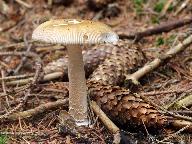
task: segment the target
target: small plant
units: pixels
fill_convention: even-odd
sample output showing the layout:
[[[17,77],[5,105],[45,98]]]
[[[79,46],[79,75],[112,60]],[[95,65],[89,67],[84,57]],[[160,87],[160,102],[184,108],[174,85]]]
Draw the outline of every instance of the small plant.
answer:
[[[155,11],[159,13],[161,12],[166,2],[166,0],[160,0],[155,4],[154,8],[154,12]]]
[[[172,45],[175,40],[176,36],[177,35],[170,35],[166,40],[166,42],[165,40],[166,45]]]
[[[159,13],[162,11],[167,1],[168,0],[160,0],[155,4],[154,8],[154,12],[155,11]],[[173,9],[173,5],[171,4],[168,9],[168,11],[172,11]]]
[[[172,44],[174,41],[176,37],[176,35],[170,35],[169,37],[165,39],[162,37],[158,37],[156,40],[156,46],[164,45],[168,46],[172,45]]]
[[[7,136],[3,135],[0,135],[0,144],[6,144],[7,142]]]
[[[143,6],[144,0],[133,0],[135,9],[136,10],[136,14],[139,14],[137,15],[141,14],[142,10],[143,12]]]
[[[159,46],[164,44],[165,42],[165,41],[162,37],[158,37],[160,38],[157,38],[156,42],[156,46]]]
[[[151,22],[154,24],[159,24],[160,22],[160,18],[156,16],[152,16],[151,18]]]

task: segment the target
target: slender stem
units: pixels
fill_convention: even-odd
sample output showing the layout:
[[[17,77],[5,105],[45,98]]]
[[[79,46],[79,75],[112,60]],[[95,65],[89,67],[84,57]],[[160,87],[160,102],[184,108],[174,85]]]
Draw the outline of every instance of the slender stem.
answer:
[[[81,47],[78,45],[71,45],[67,47],[69,59],[68,66],[69,87],[69,112],[71,116],[75,119],[77,125],[88,125],[88,115],[87,111],[88,107],[87,100],[87,89],[85,75],[83,60],[82,51]]]

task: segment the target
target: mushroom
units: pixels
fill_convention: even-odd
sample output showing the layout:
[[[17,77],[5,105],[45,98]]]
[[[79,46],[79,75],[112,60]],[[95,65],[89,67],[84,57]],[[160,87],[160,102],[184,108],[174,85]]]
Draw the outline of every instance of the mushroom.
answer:
[[[85,125],[85,126],[89,124],[88,117],[88,110],[87,89],[83,61],[81,45],[89,44],[108,43],[116,43],[118,40],[118,35],[108,26],[102,23],[93,21],[86,20],[68,19],[60,19],[54,20],[47,21],[38,26],[33,32],[32,39],[39,41],[50,43],[61,44],[66,45],[69,59],[68,64],[69,89],[69,114],[74,118],[77,125]]]

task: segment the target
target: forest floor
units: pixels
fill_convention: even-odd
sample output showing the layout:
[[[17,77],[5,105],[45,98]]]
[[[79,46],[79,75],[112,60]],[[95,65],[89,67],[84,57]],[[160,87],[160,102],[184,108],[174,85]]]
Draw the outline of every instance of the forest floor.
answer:
[[[130,40],[132,43],[136,43],[145,55],[148,63],[184,40],[187,36],[192,34],[192,20],[187,24],[183,23],[179,28],[174,28],[167,32],[164,28],[160,33],[156,32],[150,35],[143,35],[140,39],[134,38],[130,38],[129,35],[145,31],[156,26],[178,21],[192,18],[192,3],[188,0],[166,0],[86,0],[68,0],[64,1],[60,0],[28,0],[24,1],[16,0],[1,0],[0,4],[0,69],[1,73],[0,88],[0,144],[9,143],[68,143],[113,143],[113,135],[103,124],[100,120],[97,120],[93,128],[88,129],[81,135],[74,135],[66,132],[62,133],[59,129],[59,121],[58,117],[59,113],[62,109],[67,109],[67,104],[61,103],[56,107],[25,118],[18,118],[14,120],[10,118],[14,113],[36,108],[41,105],[63,99],[63,94],[62,90],[66,88],[63,77],[55,80],[31,85],[31,81],[23,85],[19,83],[16,84],[10,83],[17,79],[23,80],[19,76],[24,75],[27,77],[34,76],[37,67],[35,66],[37,59],[33,56],[28,58],[21,54],[2,54],[6,52],[32,52],[37,54],[41,59],[43,66],[66,55],[66,48],[59,45],[55,45],[36,43],[31,40],[31,36],[34,29],[41,23],[50,19],[67,18],[91,19],[103,22],[110,26],[119,34],[121,38]],[[151,102],[157,105],[166,107],[169,111],[189,117],[192,116],[192,101],[179,107],[175,106],[176,101],[192,94],[192,44],[187,48],[170,59],[164,62],[154,70],[144,76],[140,80],[141,85],[137,86],[135,93],[143,94]],[[133,143],[192,143],[190,132],[171,128],[159,130],[154,129],[150,130],[144,126],[145,129],[140,131],[117,125],[123,130],[124,136],[128,138]],[[16,76],[16,78],[7,79],[11,76]]]

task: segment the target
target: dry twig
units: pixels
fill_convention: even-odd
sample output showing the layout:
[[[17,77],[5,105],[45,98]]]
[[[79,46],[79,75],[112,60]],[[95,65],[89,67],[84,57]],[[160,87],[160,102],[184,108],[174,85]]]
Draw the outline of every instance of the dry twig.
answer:
[[[190,130],[192,130],[192,125],[191,121],[192,123],[192,118],[190,117],[185,116],[178,114],[175,113],[167,110],[165,108],[154,103],[152,101],[145,97],[141,95],[139,96],[146,102],[153,106],[157,109],[163,112],[163,113],[167,113],[166,114],[178,119],[182,119],[180,120],[175,120],[173,124],[175,127],[180,127],[188,125],[190,125]]]
[[[19,71],[25,63],[27,59],[27,57],[25,56],[21,58],[21,62],[20,63],[13,72],[14,76],[16,73],[17,75]],[[30,51],[32,46],[32,44],[29,44],[26,38],[26,35],[24,35],[24,41],[25,45],[27,48],[26,53]]]
[[[190,126],[188,125],[186,125],[186,126],[182,128],[178,131],[172,134],[160,141],[157,142],[162,143],[172,138],[177,136],[179,134],[185,130]]]
[[[51,109],[60,107],[61,106],[65,105],[68,101],[68,99],[63,99],[65,100],[58,100],[54,102],[49,102],[38,106],[33,109],[31,109],[24,111],[12,114],[8,116],[6,120],[18,120],[20,117],[20,119],[24,119],[29,118],[38,114],[43,113]]]
[[[168,32],[172,30],[177,28],[182,27],[185,25],[192,23],[192,18],[185,18],[187,19],[182,19],[171,22],[170,22],[156,26],[156,27],[149,29],[146,30],[142,32],[138,32],[134,34],[130,34],[130,35],[120,33],[119,36],[120,38],[125,39],[133,39],[137,41],[143,38],[144,37],[150,36],[155,34],[159,34],[163,32]]]
[[[9,48],[16,47],[23,48],[25,46],[25,42],[19,42],[21,43],[17,43],[9,44],[4,46],[0,46],[0,50]],[[33,40],[29,40],[28,43],[33,43],[34,41]]]
[[[138,84],[139,84],[138,80],[142,77],[148,73],[152,71],[156,68],[163,62],[169,58],[171,58],[189,46],[192,42],[192,35],[189,36],[182,42],[177,45],[178,46],[173,47],[167,52],[163,55],[158,57],[159,58],[156,58],[151,62],[147,64],[143,67],[134,73],[130,75],[127,75],[126,78],[127,81],[131,81],[133,83],[137,85]]]
[[[139,93],[140,95],[149,96],[154,96],[164,94],[169,94],[174,93],[172,94],[177,93],[177,94],[180,93],[184,92],[190,89],[192,89],[192,86],[189,87],[180,89],[173,90],[169,90],[157,91],[145,92]]]
[[[167,0],[166,4],[165,4],[163,9],[160,14],[161,17],[163,17],[166,13],[170,6],[174,0]]]
[[[120,143],[120,138],[121,140],[120,135],[120,129],[112,122],[100,108],[97,104],[96,102],[92,101],[91,100],[90,105],[93,110],[103,123],[109,130],[111,132],[114,134],[114,139],[113,143],[117,144]]]
[[[10,9],[8,5],[2,0],[0,2],[0,13],[4,14],[5,15],[9,14],[10,13]],[[1,31],[1,30],[0,29],[0,31]]]
[[[44,75],[42,79],[39,81],[44,82],[49,81],[62,77],[64,75],[63,72],[55,72],[48,74]],[[23,85],[28,83],[32,81],[33,79],[31,76],[30,78],[17,80],[11,81],[6,82],[6,85]],[[32,75],[34,75],[33,73]],[[8,76],[7,78],[9,78]]]
[[[5,96],[7,105],[9,108],[10,106],[8,98],[5,84],[4,80],[2,80],[2,84],[3,94],[7,96]],[[1,75],[3,79],[5,77],[5,73],[4,69],[0,67],[1,71]],[[0,101],[0,103],[1,103],[1,102]]]
[[[26,56],[34,58],[36,62],[36,70],[33,80],[32,78],[32,82],[31,82],[29,87],[28,90],[26,90],[25,96],[21,99],[20,103],[14,108],[5,114],[0,116],[0,119],[3,119],[8,117],[8,116],[16,111],[24,105],[30,95],[31,90],[32,90],[39,81],[41,79],[41,75],[40,75],[42,71],[42,67],[41,58],[37,55],[35,53],[29,52],[25,53],[21,52],[0,52],[0,56],[10,56],[14,55],[19,56],[23,57],[21,56]]]
[[[34,76],[34,73],[30,73],[32,74],[26,74],[13,76],[8,76],[1,78],[0,77],[0,81],[4,81],[2,80],[6,81],[14,79],[20,79]]]
[[[177,15],[186,7],[187,7],[188,3],[192,0],[185,0],[178,9],[175,13],[174,15],[176,16]]]
[[[32,8],[32,5],[29,4],[21,0],[15,0],[17,3],[27,8]]]

